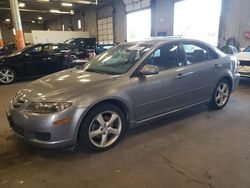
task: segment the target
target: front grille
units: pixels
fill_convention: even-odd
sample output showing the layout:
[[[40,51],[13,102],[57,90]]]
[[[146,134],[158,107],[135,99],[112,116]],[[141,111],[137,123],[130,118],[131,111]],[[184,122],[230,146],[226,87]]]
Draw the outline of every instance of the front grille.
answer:
[[[243,66],[250,66],[250,61],[240,61],[240,65]]]

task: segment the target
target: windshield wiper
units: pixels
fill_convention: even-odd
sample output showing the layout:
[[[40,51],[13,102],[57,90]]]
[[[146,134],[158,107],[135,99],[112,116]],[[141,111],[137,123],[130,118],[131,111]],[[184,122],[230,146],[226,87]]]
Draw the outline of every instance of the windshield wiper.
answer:
[[[95,69],[91,68],[87,68],[89,69],[84,70],[88,72],[93,72],[103,74],[105,74],[105,72]]]
[[[91,68],[87,68],[89,69],[85,69],[87,70],[85,71],[92,72],[103,74],[114,75],[118,75],[118,73],[113,72],[109,71],[105,71],[107,70],[103,71]]]

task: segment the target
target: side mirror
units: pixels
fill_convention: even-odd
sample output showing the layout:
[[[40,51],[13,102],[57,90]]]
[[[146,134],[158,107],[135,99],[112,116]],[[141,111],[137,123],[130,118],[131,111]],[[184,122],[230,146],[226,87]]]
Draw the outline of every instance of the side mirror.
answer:
[[[159,69],[158,66],[154,65],[145,65],[139,72],[140,74],[145,76],[148,75],[154,75],[159,73]]]

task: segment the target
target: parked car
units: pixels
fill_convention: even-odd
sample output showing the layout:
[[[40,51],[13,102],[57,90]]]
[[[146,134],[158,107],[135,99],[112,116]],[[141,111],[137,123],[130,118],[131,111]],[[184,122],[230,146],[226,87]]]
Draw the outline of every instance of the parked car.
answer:
[[[59,43],[61,44],[53,44],[53,46],[52,48],[53,52],[57,52],[63,53],[70,54],[73,63],[78,63],[80,65],[87,62],[94,57],[94,53],[88,50],[87,50],[81,46],[68,44],[63,44]]]
[[[2,47],[0,47],[0,56],[8,55],[14,52],[15,50],[16,52],[16,44],[14,43],[9,43],[7,44]]]
[[[7,116],[11,127],[18,135],[34,145],[53,148],[66,146],[78,143],[96,151],[105,151],[118,143],[124,134],[126,129],[169,114],[202,104],[207,104],[212,109],[223,109],[228,101],[231,93],[237,88],[239,81],[237,70],[238,61],[235,57],[226,55],[219,50],[207,44],[200,41],[169,37],[162,39],[154,39],[138,42],[121,44],[104,52],[80,68],[69,69],[42,78],[27,85],[15,95],[7,112]]]
[[[97,56],[106,50],[115,46],[114,44],[97,44],[96,39],[97,38],[73,38],[68,40],[67,40],[63,43],[68,44],[70,44],[79,47],[81,47],[87,51],[87,52],[91,53],[95,52]]]
[[[85,49],[91,50],[95,50],[96,48],[96,38],[72,38],[70,39],[65,41],[64,43],[67,44],[75,45],[83,47]]]
[[[234,55],[236,55],[236,56],[239,60],[240,61],[239,72],[242,77],[246,77],[250,78],[250,45],[244,49],[240,52]]]
[[[54,44],[38,44],[34,45],[28,46],[21,50],[15,52],[10,55],[1,57],[0,60],[0,84],[8,84],[13,83],[16,79],[23,78],[40,76],[49,74],[60,71],[73,66],[72,61],[70,53],[58,50],[60,45]]]

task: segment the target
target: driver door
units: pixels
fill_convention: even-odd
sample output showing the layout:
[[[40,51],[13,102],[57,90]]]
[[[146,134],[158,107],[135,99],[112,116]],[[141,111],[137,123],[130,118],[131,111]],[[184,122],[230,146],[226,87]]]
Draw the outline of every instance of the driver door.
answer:
[[[187,88],[185,79],[181,79],[179,76],[180,72],[182,72],[184,68],[183,63],[183,57],[179,43],[174,43],[170,44],[165,44],[160,47],[153,52],[146,60],[143,64],[147,64],[156,65],[159,69],[159,74],[146,76],[139,75],[131,78],[131,81],[133,89],[135,109],[135,117],[137,122],[174,110],[183,106],[187,100],[188,96],[187,97],[186,92]]]

